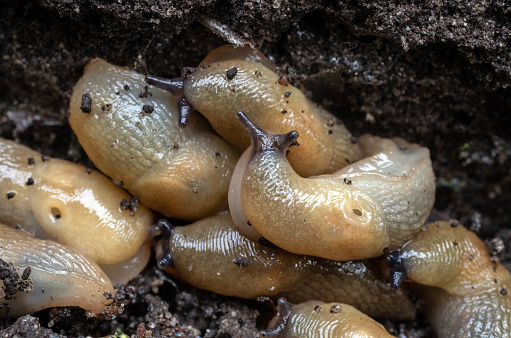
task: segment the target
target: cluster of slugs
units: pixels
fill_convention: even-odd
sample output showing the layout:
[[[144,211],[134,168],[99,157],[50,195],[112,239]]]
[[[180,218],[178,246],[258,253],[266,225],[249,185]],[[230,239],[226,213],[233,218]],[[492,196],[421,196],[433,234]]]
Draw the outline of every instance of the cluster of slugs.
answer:
[[[411,320],[416,316],[415,298],[423,300],[426,314],[439,337],[511,337],[511,274],[499,263],[493,262],[480,238],[457,223],[435,222],[424,226],[435,200],[435,180],[429,150],[399,138],[388,139],[370,135],[353,136],[337,117],[311,102],[301,91],[276,74],[274,65],[256,49],[223,46],[210,53],[198,67],[182,78],[170,79],[142,75],[95,58],[87,65],[72,94],[69,121],[82,147],[99,171],[45,156],[14,142],[0,139],[0,264],[22,275],[16,282],[0,280],[0,317],[15,317],[54,306],[80,306],[91,316],[113,317],[123,309],[115,300],[114,284],[125,284],[147,265],[154,247],[159,268],[194,286],[228,296],[252,299],[265,295],[277,302],[275,316],[261,337],[299,337],[390,336],[381,324],[372,319]],[[168,218],[189,221],[190,225],[173,227]],[[167,218],[156,222],[154,212]]]

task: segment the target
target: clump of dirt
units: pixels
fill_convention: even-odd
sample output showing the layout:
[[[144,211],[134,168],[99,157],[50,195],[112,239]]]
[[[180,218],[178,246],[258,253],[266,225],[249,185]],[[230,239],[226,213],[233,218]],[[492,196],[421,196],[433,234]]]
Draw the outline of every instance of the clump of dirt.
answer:
[[[437,195],[435,210],[436,218],[457,219],[485,239],[503,263],[511,267],[511,232],[508,206],[511,202],[511,137],[509,133],[511,122],[511,53],[509,44],[511,7],[506,2],[454,1],[399,1],[317,2],[200,0],[175,3],[152,0],[141,2],[85,0],[32,1],[3,3],[0,11],[0,137],[14,139],[45,154],[93,166],[79,145],[67,122],[69,99],[74,84],[82,74],[84,65],[94,57],[101,57],[115,64],[128,66],[140,72],[173,78],[180,75],[182,68],[195,66],[211,50],[225,43],[225,39],[256,45],[274,62],[288,81],[305,89],[310,97],[340,117],[356,136],[367,132],[383,136],[399,136],[430,148],[437,180]],[[78,309],[49,310],[16,319],[0,321],[0,333],[7,336],[107,335],[119,330],[138,336],[145,334],[176,336],[185,335],[253,337],[266,320],[256,321],[256,314],[271,312],[261,303],[226,298],[180,285],[177,292],[173,281],[157,270],[153,261],[144,273],[119,290],[126,304],[125,311],[114,321],[87,320]],[[408,336],[430,336],[430,329],[421,318],[411,323],[384,323],[391,332]]]
[[[21,276],[19,274],[16,270],[13,264],[5,261],[0,258],[0,280],[3,284],[3,286],[0,290],[0,296],[4,299],[0,299],[0,309],[7,305],[3,300],[11,300],[16,294],[20,292],[24,292],[32,288],[33,284],[31,280],[29,280],[31,270],[29,267],[25,268]]]

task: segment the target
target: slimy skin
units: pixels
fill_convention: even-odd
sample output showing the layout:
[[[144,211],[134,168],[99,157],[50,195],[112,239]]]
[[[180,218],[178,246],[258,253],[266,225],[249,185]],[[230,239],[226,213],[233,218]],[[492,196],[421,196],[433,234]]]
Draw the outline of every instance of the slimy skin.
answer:
[[[230,44],[226,44],[211,51],[200,63],[201,66],[207,66],[207,65],[228,60],[242,60],[249,61],[260,64],[264,66],[274,72],[276,71],[276,66],[263,54],[257,49],[251,48],[247,46],[239,47],[235,47]]]
[[[280,84],[279,77],[272,68],[267,68],[271,63],[263,56],[247,47],[234,49],[227,47],[221,47],[206,58],[198,69],[184,79],[167,80],[152,76],[146,78],[147,82],[171,92],[188,103],[196,110],[205,116],[219,135],[241,152],[250,147],[250,138],[239,126],[235,113],[241,109],[252,120],[263,128],[280,133],[295,129],[302,136],[298,146],[289,150],[288,160],[299,175],[305,177],[327,173],[332,173],[361,158],[362,153],[351,134],[341,122],[331,114],[317,107],[307,99],[299,89],[287,84]],[[187,123],[185,118],[182,123]]]
[[[283,250],[251,241],[238,232],[228,213],[223,213],[186,226],[173,228],[166,222],[159,222],[164,237],[156,245],[156,255],[160,268],[165,269],[168,273],[197,287],[225,295],[251,299],[260,296],[282,296],[294,302],[301,302],[313,299],[329,302],[337,300],[354,306],[371,316],[404,320],[415,318],[415,308],[403,290],[394,290],[379,277],[379,268],[369,261],[336,262],[319,258],[292,254]]]
[[[423,286],[418,288],[418,295],[425,300],[427,314],[439,337],[511,337],[511,273],[499,263],[492,262],[484,244],[475,234],[462,226],[445,222],[436,222],[428,225],[426,231],[421,232],[398,252],[390,253],[386,260],[394,270],[392,275],[393,283],[396,287],[404,277]]]
[[[116,185],[109,179],[97,171],[64,160],[44,158],[39,153],[9,140],[0,139],[0,221],[12,227],[18,227],[39,238],[54,240],[73,248],[87,255],[101,265],[114,265],[126,260],[137,260],[138,264],[130,269],[130,273],[141,271],[148,262],[150,247],[147,239],[153,216],[151,211],[139,204],[137,212],[121,209],[121,200],[130,200],[130,195]],[[113,277],[116,282],[125,280],[120,273]]]
[[[187,128],[179,128],[176,102],[170,94],[157,88],[147,86],[141,75],[127,69],[111,65],[100,59],[94,59],[87,65],[83,76],[75,86],[71,100],[69,121],[87,155],[102,172],[121,184],[133,194],[139,197],[141,202],[169,217],[193,220],[227,209],[227,191],[234,166],[239,156],[238,152],[213,133],[207,122],[200,115],[193,115]]]
[[[241,231],[253,238],[259,234],[278,246],[293,253],[311,255],[341,261],[370,258],[382,255],[385,249],[398,248],[416,234],[429,214],[434,202],[435,180],[428,149],[401,140],[394,141],[366,135],[358,139],[366,158],[342,169],[334,174],[308,178],[302,178],[293,170],[285,156],[287,148],[299,139],[295,131],[285,134],[277,134],[261,129],[240,112],[238,116],[251,135],[253,145],[248,158],[243,157],[239,164],[246,165],[243,175],[238,175],[238,168],[231,184],[230,193],[238,192],[242,200],[235,203],[237,196],[232,197],[231,212],[238,228],[252,226],[258,233],[246,229]]]
[[[73,249],[53,241],[36,239],[22,231],[16,230],[4,224],[0,224],[0,259],[13,264],[20,276],[27,267],[31,270],[28,280],[32,285],[24,291],[19,291],[9,299],[5,299],[2,294],[6,291],[4,283],[0,280],[0,303],[4,305],[0,310],[0,318],[14,318],[52,307],[77,306],[92,312],[87,316],[102,316],[115,314],[118,310],[107,295],[115,296],[115,291],[110,280],[93,260]]]
[[[313,300],[294,305],[289,304],[283,297],[278,302],[277,313],[270,323],[268,329],[261,331],[260,337],[298,338],[303,337],[330,338],[359,337],[394,337],[387,332],[383,326],[355,308],[349,305],[340,303],[326,303]]]

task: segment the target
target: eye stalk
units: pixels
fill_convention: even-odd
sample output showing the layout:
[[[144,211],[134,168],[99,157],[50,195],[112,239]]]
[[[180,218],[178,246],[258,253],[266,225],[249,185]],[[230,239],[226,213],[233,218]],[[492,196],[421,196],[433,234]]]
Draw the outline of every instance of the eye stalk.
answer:
[[[406,278],[406,274],[404,270],[404,266],[403,265],[401,252],[399,250],[395,250],[388,253],[385,258],[385,261],[390,268],[391,273],[390,274],[390,281],[392,289],[398,289]]]
[[[285,134],[279,134],[269,131],[263,130],[249,119],[243,111],[237,111],[237,117],[244,127],[245,127],[249,134],[253,144],[252,149],[251,158],[257,153],[271,149],[279,149],[283,154],[292,145],[299,145],[296,141],[300,135],[296,130]]]
[[[159,269],[165,269],[174,266],[174,262],[172,257],[170,253],[170,249],[169,244],[170,240],[175,228],[170,222],[164,219],[160,219],[157,226],[160,231],[162,235],[162,239],[158,242],[158,251],[161,256],[158,260],[157,264]]]
[[[162,89],[171,93],[175,97],[177,104],[179,115],[179,123],[181,127],[185,127],[188,122],[190,118],[190,114],[195,110],[193,108],[187,100],[185,96],[184,89],[184,79],[182,78],[167,79],[165,78],[153,76],[145,76],[145,82],[158,88]]]
[[[284,298],[278,298],[277,313],[274,320],[274,325],[270,328],[261,331],[260,334],[261,337],[278,337],[283,335],[286,325],[291,314],[291,304]]]

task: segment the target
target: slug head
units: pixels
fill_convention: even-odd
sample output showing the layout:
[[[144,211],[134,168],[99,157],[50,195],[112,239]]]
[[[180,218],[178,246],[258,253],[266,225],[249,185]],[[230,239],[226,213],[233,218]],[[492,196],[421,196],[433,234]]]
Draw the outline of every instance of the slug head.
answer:
[[[170,240],[175,228],[170,222],[164,219],[160,219],[158,222],[158,228],[162,235],[162,239],[158,242],[156,250],[157,262],[158,268],[164,270],[174,266],[174,262],[172,257],[170,253]]]
[[[158,88],[165,90],[169,92],[174,96],[176,100],[179,113],[179,122],[180,126],[185,127],[189,120],[190,116],[194,109],[187,100],[185,96],[184,89],[184,79],[182,78],[168,79],[160,77],[152,76],[145,76],[145,82]]]
[[[281,151],[284,154],[291,145],[297,145],[296,139],[297,140],[299,136],[298,131],[292,131],[285,134],[277,134],[270,131],[263,130],[251,121],[242,111],[237,111],[237,117],[248,132],[252,141],[252,149],[250,159],[251,159],[258,153],[265,151],[277,149]]]

